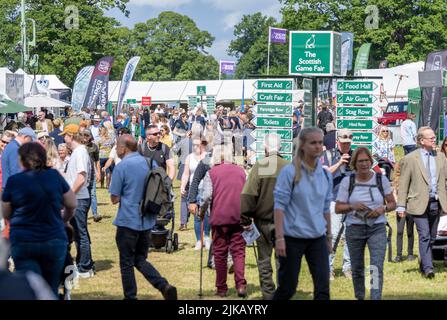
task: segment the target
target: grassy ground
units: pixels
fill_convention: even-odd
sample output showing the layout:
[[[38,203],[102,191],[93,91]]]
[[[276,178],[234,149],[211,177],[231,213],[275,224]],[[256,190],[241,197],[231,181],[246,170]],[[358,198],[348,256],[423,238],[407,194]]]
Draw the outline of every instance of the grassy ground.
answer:
[[[93,257],[96,262],[97,274],[92,279],[80,279],[79,288],[74,290],[72,294],[73,299],[123,299],[118,258],[118,252],[115,242],[115,227],[111,224],[116,213],[117,207],[110,204],[109,195],[105,189],[98,189],[99,212],[105,217],[100,223],[96,223],[89,219],[89,228],[92,239],[92,249]],[[193,221],[191,218],[187,231],[179,232],[180,249],[172,254],[161,252],[151,252],[148,259],[168,281],[177,287],[179,299],[198,299],[200,266],[200,251],[194,251],[195,238],[193,228]],[[383,299],[447,299],[447,287],[439,284],[447,283],[447,269],[443,267],[442,262],[435,262],[436,279],[432,280],[423,279],[419,274],[417,261],[410,262],[406,261],[398,264],[385,262],[385,280],[383,294]],[[344,278],[341,272],[341,260],[342,250],[338,249],[335,265],[337,278],[331,283],[331,299],[354,299],[352,281]],[[253,248],[249,247],[246,251],[246,266],[245,271],[248,284],[248,299],[261,299],[259,280]],[[313,286],[306,262],[302,266],[298,288],[295,299],[312,299]],[[140,299],[162,299],[161,294],[155,289],[136,271],[136,275],[138,287],[138,295]],[[215,299],[214,294],[215,271],[204,267],[203,272],[203,299]],[[228,276],[229,293],[228,299],[238,299],[234,286],[234,279],[232,274]],[[396,237],[395,214],[391,212],[388,216],[393,229],[393,254],[395,254],[395,241]],[[176,231],[179,225],[179,200],[176,204]],[[398,149],[397,158],[402,157],[402,150]],[[206,263],[207,251],[204,251],[204,266]],[[404,241],[404,254],[406,254],[406,235]],[[417,255],[417,235],[415,241],[415,252]],[[176,184],[175,194],[179,194],[178,184]]]

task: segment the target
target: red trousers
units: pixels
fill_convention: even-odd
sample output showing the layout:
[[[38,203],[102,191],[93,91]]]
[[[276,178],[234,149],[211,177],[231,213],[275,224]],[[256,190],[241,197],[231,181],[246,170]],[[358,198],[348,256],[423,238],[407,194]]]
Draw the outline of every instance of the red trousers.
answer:
[[[216,286],[218,292],[225,292],[228,290],[227,281],[227,265],[228,251],[230,252],[233,260],[233,264],[236,288],[237,289],[246,286],[246,281],[244,276],[245,268],[245,241],[242,236],[243,228],[239,225],[212,226],[213,250],[216,273]]]

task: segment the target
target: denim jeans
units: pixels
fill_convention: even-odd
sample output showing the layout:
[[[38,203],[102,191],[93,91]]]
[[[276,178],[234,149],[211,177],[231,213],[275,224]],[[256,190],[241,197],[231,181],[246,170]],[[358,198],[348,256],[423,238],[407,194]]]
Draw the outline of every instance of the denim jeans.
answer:
[[[91,245],[90,236],[88,231],[88,227],[87,218],[90,205],[90,199],[78,199],[74,217],[70,221],[73,227],[74,231],[74,238],[76,245],[77,252],[76,261],[78,268],[79,272],[86,272],[93,268],[94,263],[93,262],[91,252]]]
[[[200,218],[196,215],[194,217],[194,228],[195,234],[197,241],[200,241],[201,239],[201,222]],[[209,237],[210,235],[210,230],[211,228],[209,222],[209,217],[208,213],[205,213],[204,220],[204,235],[205,237]]]
[[[91,210],[94,217],[95,217],[98,215],[97,208],[97,203],[96,186],[96,175],[93,179],[93,183],[91,191]]]
[[[368,246],[370,258],[371,290],[370,288],[371,300],[381,300],[382,296],[383,278],[383,269],[387,244],[386,229],[385,224],[376,224],[371,227],[366,225],[351,225],[346,228],[346,238],[351,258],[352,268],[352,277],[355,295],[356,299],[365,300],[365,248]]]
[[[57,297],[58,289],[64,270],[64,264],[67,253],[68,245],[67,240],[57,239],[53,239],[43,242],[21,242],[14,244],[11,248],[11,252],[17,272],[24,272],[31,271],[42,276],[48,284]]]
[[[181,225],[185,225],[188,223],[189,217],[189,210],[188,206],[189,204],[188,197],[186,196],[181,196],[180,211],[180,223]]]
[[[329,271],[327,239],[325,236],[314,239],[300,239],[285,236],[286,248],[286,257],[279,257],[278,283],[278,287],[274,295],[273,300],[288,300],[293,297],[297,289],[302,257],[304,255],[308,264],[309,268],[314,284],[314,300],[330,300],[329,275]]]
[[[332,240],[332,245],[334,245],[338,234],[342,226],[342,222],[343,216],[342,214],[335,214],[335,202],[331,202],[330,213],[331,211],[331,232],[333,237]],[[343,252],[343,262],[342,271],[345,272],[351,270],[351,263],[350,256],[347,243],[345,241]],[[329,256],[329,261],[330,271],[334,271],[334,267],[333,267],[335,256],[336,255],[331,253]],[[342,236],[340,240],[346,237],[346,227],[343,232]],[[339,241],[338,248],[341,246]]]
[[[147,260],[150,238],[150,231],[137,231],[123,227],[118,227],[116,235],[116,243],[119,251],[120,267],[123,290],[125,299],[137,299],[137,287],[134,270],[134,267],[157,289],[162,292],[168,283],[152,265]]]

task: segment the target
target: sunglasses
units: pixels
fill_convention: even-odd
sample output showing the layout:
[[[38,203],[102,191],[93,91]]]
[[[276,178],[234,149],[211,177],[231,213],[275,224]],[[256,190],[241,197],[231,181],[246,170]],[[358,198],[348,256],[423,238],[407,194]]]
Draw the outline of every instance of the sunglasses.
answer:
[[[386,130],[382,130],[381,132],[385,132],[388,133],[390,131]]]
[[[159,136],[160,134],[160,132],[156,132],[158,133],[154,133],[150,134],[150,133],[147,135],[155,136]]]
[[[353,137],[353,135],[340,135],[342,136],[338,136],[338,138],[345,139],[352,139]]]
[[[1,141],[2,143],[7,144],[10,142],[2,140]]]

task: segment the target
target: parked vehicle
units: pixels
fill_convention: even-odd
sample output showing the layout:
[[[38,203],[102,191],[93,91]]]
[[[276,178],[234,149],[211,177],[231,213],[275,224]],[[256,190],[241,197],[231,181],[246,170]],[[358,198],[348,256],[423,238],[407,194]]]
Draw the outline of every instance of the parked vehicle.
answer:
[[[398,101],[396,102],[392,102],[388,103],[386,110],[383,115],[382,117],[378,118],[378,120],[379,124],[388,125],[399,125],[406,119],[407,115],[408,105],[408,101]]]

